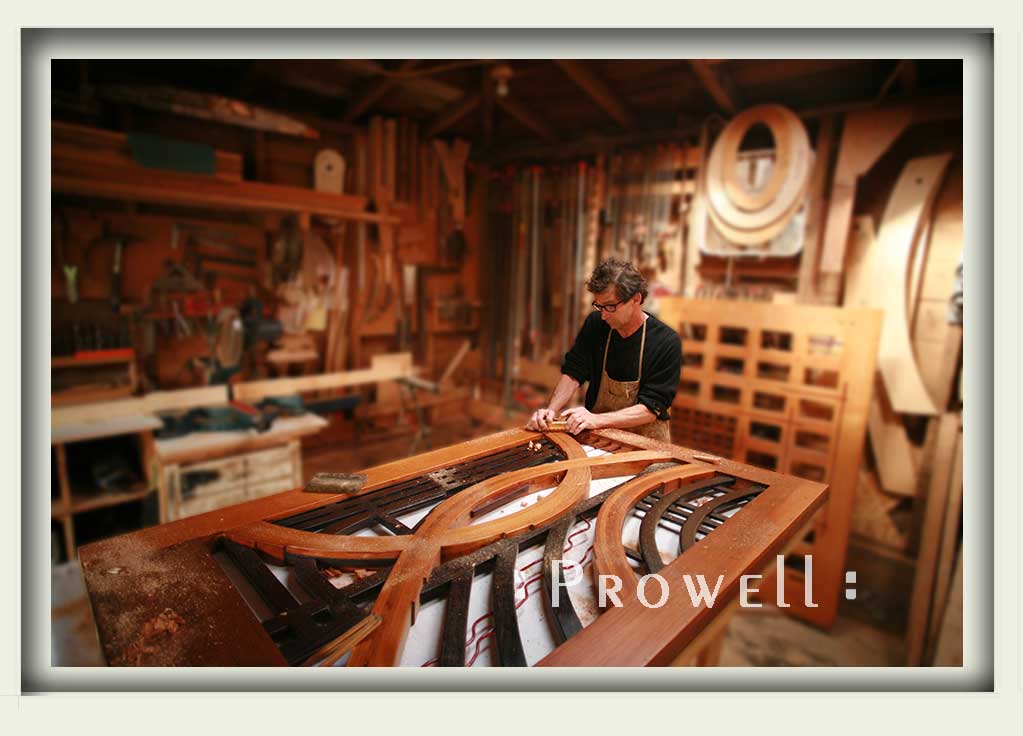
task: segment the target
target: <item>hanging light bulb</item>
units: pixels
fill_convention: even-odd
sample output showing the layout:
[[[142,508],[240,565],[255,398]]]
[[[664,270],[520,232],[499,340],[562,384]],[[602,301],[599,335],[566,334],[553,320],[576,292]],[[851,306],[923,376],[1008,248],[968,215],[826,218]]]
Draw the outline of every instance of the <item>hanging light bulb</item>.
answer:
[[[498,97],[507,97],[509,92],[508,82],[514,74],[510,66],[502,63],[493,67],[490,74],[496,83],[496,93]]]

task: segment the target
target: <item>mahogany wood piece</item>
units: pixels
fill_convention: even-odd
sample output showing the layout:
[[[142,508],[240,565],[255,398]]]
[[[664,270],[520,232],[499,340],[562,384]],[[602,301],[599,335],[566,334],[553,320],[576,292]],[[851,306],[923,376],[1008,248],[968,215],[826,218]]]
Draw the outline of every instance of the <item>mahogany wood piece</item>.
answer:
[[[172,666],[185,662],[197,666],[264,666],[284,665],[285,661],[273,642],[236,592],[232,584],[210,555],[208,542],[197,540],[167,547],[152,546],[131,535],[81,548],[80,558],[105,657],[110,665],[137,666]],[[159,633],[152,624],[166,610],[178,617],[176,631]]]
[[[613,494],[602,507],[598,515],[594,552],[596,570],[599,575],[617,575],[623,582],[622,595],[631,597],[635,591],[636,579],[621,544],[622,530],[626,518],[636,504],[651,493],[656,487],[664,486],[665,493],[673,490],[672,486],[687,480],[696,480],[714,475],[714,470],[702,467],[690,466],[683,469],[673,467],[643,476],[641,481],[627,484]]]
[[[497,659],[504,665],[526,664],[516,623],[514,592],[510,586],[520,545],[556,545],[543,555],[548,568],[578,515],[597,516],[599,567],[623,570],[622,522],[631,509],[648,510],[642,498],[713,476],[755,487],[760,494],[731,519],[719,519],[709,534],[661,571],[674,576],[693,569],[721,571],[726,596],[737,588],[738,575],[754,570],[774,549],[780,549],[823,500],[826,486],[721,459],[705,464],[694,451],[617,430],[596,431],[579,437],[512,430],[366,470],[367,482],[358,494],[333,496],[292,491],[90,545],[81,551],[87,585],[95,606],[108,661],[129,664],[298,664],[326,656],[325,664],[334,663],[352,643],[349,665],[394,665],[400,661],[404,641],[421,601],[443,593],[448,582],[466,595],[474,567],[487,564],[494,573]],[[607,612],[581,631],[567,610],[560,638],[570,664],[587,659],[605,664],[670,663],[714,616],[705,610],[670,622],[649,618],[654,627],[632,641],[618,641],[618,627],[600,624]],[[372,506],[399,488],[418,489],[423,483],[450,490],[419,524],[406,526],[389,514],[391,534],[378,536],[304,531],[291,525],[347,498]],[[222,544],[277,614],[260,624],[210,554]],[[537,490],[553,486],[553,490],[526,508],[474,524],[474,511],[519,496],[523,487]],[[322,563],[377,567],[380,571],[340,589],[319,578]],[[313,599],[303,604],[279,584],[254,550],[284,566],[290,564]],[[149,622],[163,611],[178,627],[152,651],[133,648]],[[634,476],[618,487],[588,499],[591,479]],[[466,620],[454,607],[448,638],[455,641]],[[450,645],[442,663],[465,662]],[[538,439],[545,447],[541,459],[525,447]],[[581,441],[608,454],[586,457]],[[459,487],[457,477],[484,478]],[[591,642],[581,650],[574,642],[582,636]],[[476,475],[458,475],[471,462]],[[446,577],[433,576],[443,563]],[[316,623],[318,616],[327,616],[330,624]],[[602,634],[586,633],[598,624]]]

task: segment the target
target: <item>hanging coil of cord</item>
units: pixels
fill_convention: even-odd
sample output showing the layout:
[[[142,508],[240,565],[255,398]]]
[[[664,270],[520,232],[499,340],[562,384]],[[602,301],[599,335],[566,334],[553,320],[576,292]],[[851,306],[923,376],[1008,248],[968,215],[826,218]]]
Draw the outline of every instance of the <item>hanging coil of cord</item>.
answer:
[[[764,244],[782,233],[804,201],[813,157],[807,132],[801,120],[791,111],[779,105],[760,105],[745,110],[732,119],[722,131],[715,142],[707,162],[705,182],[709,216],[716,229],[732,243],[750,246]],[[740,147],[751,128],[761,123],[769,129],[775,143],[774,162],[769,179],[759,188],[753,189],[739,178]]]

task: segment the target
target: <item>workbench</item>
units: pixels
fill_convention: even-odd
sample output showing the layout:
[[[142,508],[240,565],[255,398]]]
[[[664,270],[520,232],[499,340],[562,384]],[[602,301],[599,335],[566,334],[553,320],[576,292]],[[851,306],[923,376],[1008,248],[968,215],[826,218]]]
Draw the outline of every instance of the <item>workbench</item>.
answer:
[[[301,437],[319,432],[329,423],[322,417],[310,413],[298,416],[277,418],[267,431],[245,430],[213,432],[195,432],[178,438],[155,440],[154,456],[161,523],[186,517],[302,486]]]
[[[614,430],[568,435],[515,429],[367,469],[361,490],[351,493],[313,493],[298,488],[83,547],[80,558],[106,662],[116,666],[285,666],[289,665],[406,666],[645,666],[690,662],[694,646],[713,653],[736,602],[742,575],[762,573],[801,533],[826,496],[827,486]],[[658,609],[642,604],[639,574],[659,573],[671,594]],[[598,574],[619,576],[621,607],[600,606],[593,586]],[[690,601],[685,578],[702,574],[718,592],[716,605]],[[570,582],[555,561],[573,561],[586,572]],[[657,599],[656,584],[646,594]]]

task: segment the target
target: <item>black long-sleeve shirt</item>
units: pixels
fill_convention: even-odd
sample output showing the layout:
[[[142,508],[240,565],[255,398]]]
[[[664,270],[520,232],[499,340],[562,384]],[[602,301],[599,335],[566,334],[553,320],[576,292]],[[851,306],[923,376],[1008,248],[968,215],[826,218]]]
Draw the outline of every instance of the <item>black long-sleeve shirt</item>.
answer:
[[[681,340],[676,332],[651,314],[646,321],[646,341],[643,359],[642,376],[636,403],[645,405],[659,419],[669,419],[668,411],[679,387],[681,364]],[[602,363],[606,341],[611,328],[602,319],[597,311],[587,317],[561,367],[562,373],[573,378],[581,384],[589,382],[585,400],[586,409],[593,410],[600,387]],[[609,378],[618,381],[635,381],[638,375],[640,346],[643,331],[642,326],[624,340],[616,331],[612,333],[606,368]]]

